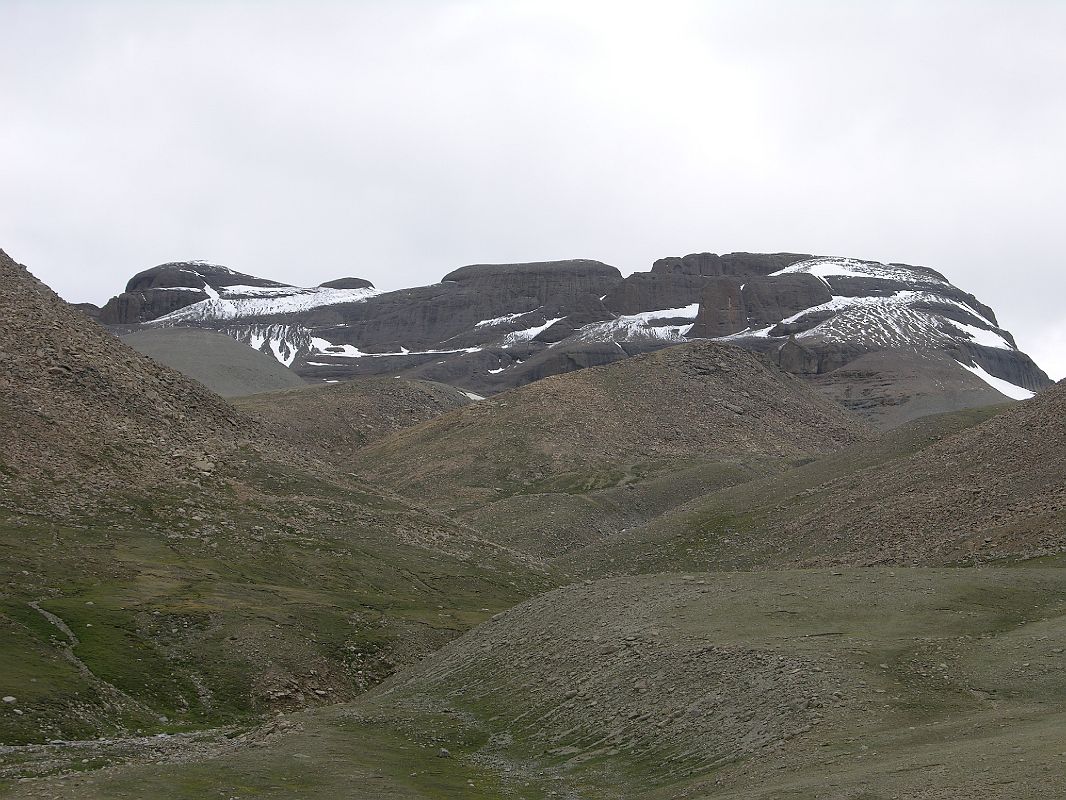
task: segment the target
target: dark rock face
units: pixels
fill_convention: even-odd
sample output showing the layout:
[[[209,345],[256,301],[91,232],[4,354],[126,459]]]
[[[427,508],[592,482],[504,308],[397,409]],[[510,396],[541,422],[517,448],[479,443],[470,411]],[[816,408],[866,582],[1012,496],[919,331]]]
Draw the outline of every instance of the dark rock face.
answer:
[[[669,257],[657,260],[652,267],[652,273],[677,273],[691,275],[749,277],[769,274],[812,257],[808,255],[794,254],[789,253],[761,254],[739,252],[719,256],[713,253],[690,254],[683,257]]]
[[[746,309],[742,295],[743,280],[737,278],[727,277],[719,277],[708,281],[701,296],[698,315],[691,335],[700,338],[714,338],[731,335],[749,328]]]
[[[103,324],[120,325],[130,325],[149,321],[205,299],[206,295],[199,289],[173,287],[175,288],[141,290],[123,293],[109,300],[100,311],[99,319]]]
[[[601,297],[623,278],[616,268],[597,261],[585,260],[565,261],[498,265],[473,265],[460,268],[444,276],[441,283],[455,283],[466,289],[475,288],[477,292],[491,302],[527,301],[551,308],[564,308],[572,305],[578,298],[589,295]]]
[[[759,277],[748,280],[743,286],[741,297],[750,327],[758,329],[788,318],[806,309],[827,303],[832,299],[832,295],[824,283],[812,275],[799,273],[770,277]]]
[[[353,344],[368,352],[396,352],[401,346],[412,350],[437,349],[461,349],[482,345],[508,333],[538,327],[553,319],[576,315],[576,321],[610,318],[598,298],[623,279],[616,268],[597,262],[580,260],[509,265],[476,265],[460,268],[445,276],[439,284],[380,294],[357,304],[324,307],[305,316],[304,323],[339,326],[326,337],[335,344]],[[484,324],[505,315],[512,318],[492,324]]]
[[[791,274],[773,277],[760,276],[745,280],[728,277],[708,279],[700,301],[700,308],[696,323],[690,335],[694,337],[712,338],[734,334],[747,329],[757,329],[772,325],[804,310],[827,302],[833,298],[825,283],[808,274]]]
[[[354,277],[345,277],[320,284],[320,287],[327,288],[350,289],[361,289],[374,288],[374,284],[365,279]]]
[[[634,314],[642,311],[685,307],[699,302],[703,291],[709,281],[705,276],[679,272],[673,273],[639,272],[630,275],[608,292],[603,301],[606,307],[617,314]]]
[[[71,306],[80,311],[91,319],[95,320],[99,320],[101,308],[92,303],[75,303]]]

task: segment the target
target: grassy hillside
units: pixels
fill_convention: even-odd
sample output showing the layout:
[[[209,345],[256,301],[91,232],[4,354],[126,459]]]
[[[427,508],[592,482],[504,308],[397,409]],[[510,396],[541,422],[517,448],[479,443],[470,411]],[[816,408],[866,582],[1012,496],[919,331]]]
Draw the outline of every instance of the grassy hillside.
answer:
[[[150,763],[114,766],[79,776],[9,785],[12,797],[198,797],[209,791],[236,797],[469,798],[868,798],[872,800],[1052,797],[1066,792],[1059,754],[1065,749],[1066,572],[1055,568],[930,570],[901,568],[643,576],[572,586],[543,595],[494,619],[352,704],[284,717],[267,728],[226,739],[156,743]],[[61,767],[62,757],[42,750],[7,774]],[[92,751],[100,761],[120,764],[138,744],[104,743]]]
[[[44,523],[30,516],[0,516],[0,623],[6,644],[0,657],[0,694],[17,698],[0,709],[0,742],[10,745],[66,739],[173,732],[249,721],[264,713],[348,700],[501,609],[551,585],[551,579],[451,523],[414,512],[398,501],[359,495],[353,486],[297,483],[299,475],[274,473],[268,465],[259,474],[263,491],[285,491],[274,503],[245,495],[236,510],[221,512],[195,497],[158,497],[149,526],[130,514],[76,527]]]
[[[793,521],[809,513],[830,514],[840,507],[839,491],[853,482],[907,460],[939,442],[980,427],[1012,406],[1001,406],[969,410],[919,419],[862,444],[851,446],[787,470],[723,488],[715,487],[639,525],[596,541],[568,555],[565,567],[590,576],[668,571],[735,569],[764,569],[828,563],[859,564],[877,563],[886,558],[885,553],[855,551],[853,539],[842,533],[828,534],[825,525],[795,526]]]

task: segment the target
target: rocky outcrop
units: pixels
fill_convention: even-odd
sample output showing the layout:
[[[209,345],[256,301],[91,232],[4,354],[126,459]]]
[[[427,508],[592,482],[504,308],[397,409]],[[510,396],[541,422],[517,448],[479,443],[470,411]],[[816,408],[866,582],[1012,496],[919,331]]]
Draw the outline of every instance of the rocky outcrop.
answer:
[[[100,319],[101,308],[93,303],[76,303],[71,306],[95,321]]]
[[[818,354],[812,350],[798,343],[795,336],[789,336],[788,340],[774,351],[774,360],[782,370],[793,374],[806,375],[816,375],[820,369],[820,360]]]
[[[742,296],[743,281],[739,278],[727,277],[718,277],[708,281],[701,295],[698,315],[691,332],[693,338],[714,338],[726,336],[748,329],[746,308]]]
[[[150,289],[141,291],[125,292],[109,300],[101,310],[99,317],[100,323],[112,325],[132,325],[150,321],[182,308],[204,300],[206,296],[202,289],[174,287],[163,289]]]
[[[202,261],[189,261],[185,262],[171,262],[154,267],[137,274],[127,283],[126,292],[146,291],[151,289],[180,287],[202,289],[207,285],[217,290],[232,286],[280,287],[284,284],[231,270],[227,267]]]
[[[518,303],[514,310],[521,310],[522,304],[529,305],[531,309],[544,306],[550,309],[571,308],[578,299],[589,295],[601,297],[622,280],[621,274],[616,268],[597,261],[579,259],[566,261],[524,263],[520,264],[489,264],[465,266],[446,275],[441,279],[442,283],[455,283],[468,292],[473,288],[485,305],[510,307],[512,303]]]
[[[608,292],[603,301],[608,309],[617,314],[635,314],[643,311],[680,308],[699,303],[703,292],[708,283],[708,277],[680,272],[673,273],[665,272],[638,272],[630,275]]]
[[[712,279],[705,292],[691,336],[729,336],[734,343],[765,353],[785,370],[804,375],[828,374],[869,353],[900,350],[910,352],[950,355],[961,372],[986,376],[986,383],[1011,396],[1039,390],[1051,384],[1046,375],[1026,356],[1018,351],[1012,335],[998,327],[993,311],[970,294],[955,287],[940,273],[928,268],[822,256],[798,262],[769,275],[741,280],[727,277]],[[995,387],[997,380],[1008,385]]]

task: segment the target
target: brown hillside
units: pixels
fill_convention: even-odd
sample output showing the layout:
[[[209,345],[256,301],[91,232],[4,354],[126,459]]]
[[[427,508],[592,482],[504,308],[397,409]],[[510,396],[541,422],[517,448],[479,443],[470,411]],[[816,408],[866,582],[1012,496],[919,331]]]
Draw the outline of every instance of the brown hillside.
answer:
[[[943,440],[911,456],[836,481],[823,489],[833,499],[783,526],[794,536],[815,531],[842,540],[852,552],[850,560],[889,560],[901,562],[1028,556],[1060,551],[1066,546],[1066,382],[1061,382],[1027,401],[1017,404],[987,422]]]
[[[699,342],[670,348],[614,364],[548,378],[458,410],[372,444],[360,454],[360,465],[370,473],[420,497],[485,499],[503,494],[527,493],[547,479],[567,474],[586,484],[626,465],[694,457],[739,461],[768,458],[797,459],[831,451],[870,435],[864,424],[814,390],[745,350],[710,342]]]
[[[90,505],[105,494],[141,487],[210,469],[215,459],[234,447],[238,414],[220,398],[197,383],[138,354],[68,304],[0,250],[0,485],[6,506],[19,508],[45,505],[51,510]]]
[[[459,389],[435,382],[388,378],[365,378],[334,384],[259,393],[234,400],[238,408],[272,428],[278,436],[302,448],[311,448],[322,455],[349,460],[353,450],[395,432],[472,403],[471,399]]]

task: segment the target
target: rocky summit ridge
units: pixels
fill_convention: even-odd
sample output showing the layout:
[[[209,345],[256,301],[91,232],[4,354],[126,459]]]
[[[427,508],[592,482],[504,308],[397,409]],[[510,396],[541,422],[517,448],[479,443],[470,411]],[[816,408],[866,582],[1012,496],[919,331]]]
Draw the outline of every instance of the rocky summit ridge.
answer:
[[[100,321],[122,331],[138,327],[200,327],[222,332],[269,354],[312,383],[372,375],[389,375],[448,383],[486,396],[552,375],[608,363],[695,339],[714,339],[759,352],[786,371],[803,376],[883,427],[931,412],[1024,399],[1051,382],[999,324],[993,310],[931,268],[805,254],[703,253],[657,260],[649,271],[624,276],[615,267],[593,260],[468,265],[447,274],[436,284],[381,293],[363,279],[347,278],[310,288],[288,286],[201,262],[165,264],[139,274],[101,310]],[[893,354],[890,365],[867,357],[862,371],[846,369],[859,359],[884,352]]]

